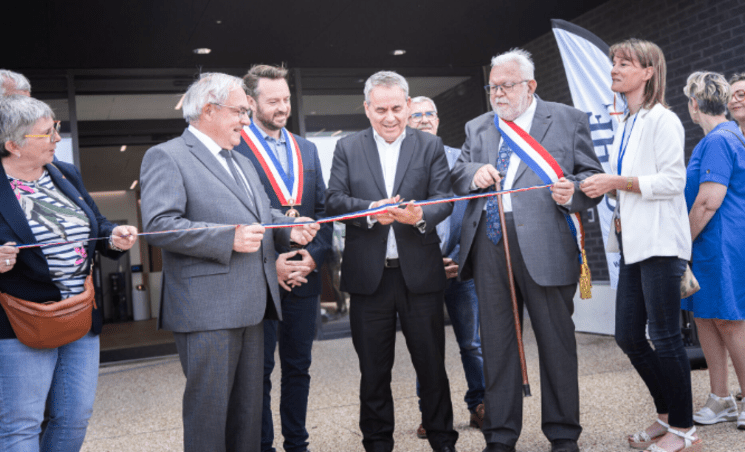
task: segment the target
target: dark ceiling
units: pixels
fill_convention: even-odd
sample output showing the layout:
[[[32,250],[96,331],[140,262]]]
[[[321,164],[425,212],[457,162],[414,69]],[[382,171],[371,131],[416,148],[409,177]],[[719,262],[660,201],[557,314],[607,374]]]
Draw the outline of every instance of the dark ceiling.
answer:
[[[32,0],[3,6],[4,36],[2,67],[15,70],[52,69],[246,67],[253,63],[286,63],[293,68],[457,68],[483,66],[496,53],[525,43],[549,31],[551,18],[570,20],[608,0],[559,1],[555,0],[525,1],[463,0],[459,2],[435,0],[360,1],[356,0],[278,0],[274,1],[184,0],[109,1],[99,0]],[[192,50],[199,47],[212,48],[210,55],[195,55]],[[390,51],[405,48],[405,56],[392,56]]]

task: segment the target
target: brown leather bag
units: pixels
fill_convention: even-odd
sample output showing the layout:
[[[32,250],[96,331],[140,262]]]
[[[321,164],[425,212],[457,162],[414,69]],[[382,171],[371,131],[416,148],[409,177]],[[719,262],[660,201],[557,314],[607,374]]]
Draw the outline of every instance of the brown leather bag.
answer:
[[[87,276],[84,284],[85,290],[81,293],[60,301],[52,301],[44,303],[31,302],[11,296],[5,293],[0,293],[0,301],[6,313],[12,327],[19,341],[30,347],[38,349],[45,349],[56,348],[77,340],[84,336],[90,331],[92,323],[92,310],[95,306],[95,294],[91,275]]]

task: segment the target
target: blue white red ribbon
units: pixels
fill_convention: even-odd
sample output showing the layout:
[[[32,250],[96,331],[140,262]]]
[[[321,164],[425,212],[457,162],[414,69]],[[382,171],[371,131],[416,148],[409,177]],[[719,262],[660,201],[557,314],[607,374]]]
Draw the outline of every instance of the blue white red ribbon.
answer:
[[[303,167],[301,154],[295,138],[284,128],[280,129],[287,145],[288,172],[284,171],[278,159],[254,123],[253,122],[248,126],[244,126],[241,134],[244,139],[263,169],[278,199],[282,206],[293,206],[299,204],[303,194],[303,186],[304,176],[302,171],[295,170]]]
[[[550,187],[552,184],[543,185],[507,190],[479,193],[463,196],[416,201],[404,201],[383,205],[376,208],[362,210],[332,217],[326,217],[317,221],[303,222],[296,222],[272,224],[263,224],[264,229],[274,229],[292,227],[301,225],[319,223],[319,224],[337,221],[342,221],[384,213],[389,208],[403,206],[410,204],[421,206],[475,199],[492,196],[522,192]],[[135,235],[140,236],[144,236],[160,234],[177,233],[210,229],[229,228],[235,228],[241,225],[236,224],[226,224],[224,225],[217,225],[194,228],[147,232],[142,232]],[[102,240],[108,240],[109,236],[82,240],[48,243],[40,243],[16,245],[17,249],[36,248],[74,243]],[[121,237],[127,237],[130,235],[125,235]]]
[[[508,144],[514,153],[518,155],[540,178],[545,184],[552,184],[564,176],[563,170],[550,153],[539,143],[524,130],[514,122],[504,120],[495,114],[494,123],[503,138]],[[584,230],[579,213],[565,214],[564,215],[577,244],[579,260],[581,266],[580,287],[582,298],[589,298],[589,290],[591,286],[589,279],[589,267],[586,261],[586,254],[584,248]]]

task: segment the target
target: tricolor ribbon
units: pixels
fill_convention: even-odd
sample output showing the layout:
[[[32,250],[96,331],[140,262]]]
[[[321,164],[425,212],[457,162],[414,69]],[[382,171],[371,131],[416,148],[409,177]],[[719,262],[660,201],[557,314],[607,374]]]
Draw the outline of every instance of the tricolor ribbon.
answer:
[[[564,176],[563,170],[550,153],[539,143],[524,130],[513,121],[505,121],[495,114],[494,123],[503,138],[514,152],[538,175],[545,184],[552,184]],[[584,230],[579,213],[565,214],[564,215],[577,244],[581,268],[579,284],[580,288],[580,298],[586,299],[591,297],[591,277],[584,247]]]
[[[291,206],[300,204],[303,194],[303,172],[298,169],[303,168],[301,154],[295,138],[284,128],[280,129],[287,144],[287,150],[288,172],[284,171],[279,160],[270,147],[254,123],[253,122],[248,126],[244,126],[241,134],[261,166],[282,206]]]
[[[292,227],[307,224],[320,223],[330,223],[336,221],[342,221],[384,213],[388,208],[395,207],[404,206],[410,203],[418,206],[422,206],[466,200],[476,199],[486,197],[513,193],[524,192],[532,190],[547,188],[552,184],[543,185],[493,192],[478,193],[459,197],[441,198],[419,201],[404,201],[383,205],[376,208],[363,210],[332,217],[326,217],[317,221],[303,222],[296,222],[272,224],[267,224],[261,225],[266,229],[274,229]],[[225,228],[235,228],[241,225],[231,224],[192,228],[138,233],[137,236],[144,236],[160,234],[178,233],[201,230]],[[108,240],[109,236],[104,237],[98,237],[81,240],[15,245],[17,249],[36,248],[63,245],[72,243],[96,241],[101,240]],[[127,237],[130,235],[125,235],[121,237]]]

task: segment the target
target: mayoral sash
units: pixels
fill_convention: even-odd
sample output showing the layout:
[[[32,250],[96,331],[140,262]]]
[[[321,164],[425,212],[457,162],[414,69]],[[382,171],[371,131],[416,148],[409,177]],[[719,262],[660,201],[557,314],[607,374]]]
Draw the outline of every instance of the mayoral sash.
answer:
[[[503,138],[514,152],[538,175],[545,184],[552,184],[565,175],[560,166],[547,150],[524,130],[514,122],[505,121],[495,114],[494,123]],[[574,237],[578,247],[579,261],[581,265],[580,282],[580,298],[586,299],[591,297],[591,277],[584,247],[584,230],[579,212],[571,214],[564,214],[569,227]]]
[[[253,122],[243,128],[241,135],[253,153],[268,178],[273,190],[282,206],[292,207],[301,203],[303,192],[303,169],[301,152],[293,135],[284,128],[280,129],[287,144],[287,154],[288,170],[285,172],[276,156]]]

